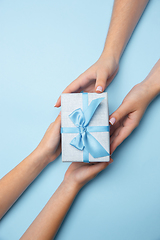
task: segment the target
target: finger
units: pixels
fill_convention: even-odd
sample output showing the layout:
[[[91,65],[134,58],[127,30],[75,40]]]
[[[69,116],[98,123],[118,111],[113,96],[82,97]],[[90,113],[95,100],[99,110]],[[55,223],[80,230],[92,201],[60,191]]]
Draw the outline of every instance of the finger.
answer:
[[[55,127],[54,125],[56,131],[59,132],[60,135],[61,129],[61,114],[58,114],[58,115],[54,123],[55,123]]]
[[[121,118],[121,120],[120,120],[113,125],[110,126],[110,137],[112,137],[112,136],[119,127],[124,126],[124,123],[128,117],[129,116],[124,116],[126,117]]]
[[[118,127],[110,138],[110,144],[112,144],[115,139],[116,138],[123,127],[122,125]]]
[[[108,73],[104,71],[102,76],[102,73],[101,73],[97,75],[97,79],[95,87],[97,93],[103,92],[108,86],[112,81],[116,75],[118,71],[118,66],[117,68],[112,75],[109,75]]]
[[[81,92],[82,87],[86,84],[87,84],[87,83],[90,78],[90,77],[88,72],[85,72],[82,74],[70,84],[68,85],[62,93],[71,93],[75,92],[76,93]],[[55,107],[60,107],[61,105],[61,96],[60,96],[57,101],[55,105]]]
[[[61,95],[60,95],[57,101],[54,106],[54,107],[58,107],[57,108],[61,106]]]
[[[61,151],[61,144],[59,144],[57,149],[56,150],[55,154],[54,155],[54,159],[55,159],[60,155]]]
[[[117,123],[119,121],[124,117],[130,113],[131,111],[130,104],[125,102],[126,103],[122,103],[118,109],[113,113],[111,115],[109,121],[111,125],[113,125]]]
[[[54,122],[51,123],[47,130],[47,132],[54,129],[56,130],[56,132],[60,133],[61,123],[61,112],[60,112]]]
[[[113,142],[111,144],[111,155],[119,145],[128,137],[135,128],[137,125],[137,123],[134,123],[134,124],[124,127],[121,128],[118,134],[115,138]]]
[[[108,86],[112,81],[116,75],[118,71],[119,68],[118,67],[112,76],[111,74],[110,78],[109,76],[106,82],[106,89]]]
[[[108,73],[106,72],[102,72],[104,73],[97,73],[97,77],[95,86],[95,90],[97,93],[101,93],[105,90],[106,86],[107,79],[108,77]]]
[[[121,121],[119,121],[114,125],[110,125],[110,136],[112,136],[118,127],[119,128],[121,125]]]
[[[80,85],[78,81],[76,80],[74,80],[70,85],[66,87],[64,91],[61,93],[67,93],[76,92],[80,92]],[[56,107],[60,107],[61,105],[61,97],[60,95],[55,105],[53,106]]]
[[[111,157],[109,162],[103,162],[95,164],[91,166],[90,167],[90,171],[92,176],[95,176],[96,175],[103,170],[111,163],[113,162],[113,158],[112,160]]]

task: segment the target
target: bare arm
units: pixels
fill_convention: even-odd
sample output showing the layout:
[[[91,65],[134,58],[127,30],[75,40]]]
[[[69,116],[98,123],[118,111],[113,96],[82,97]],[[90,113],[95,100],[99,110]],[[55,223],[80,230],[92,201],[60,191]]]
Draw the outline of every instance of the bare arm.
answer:
[[[4,217],[3,216],[7,211],[24,191],[30,184],[46,166],[48,164],[55,159],[60,153],[60,144],[59,146],[60,138],[60,116],[58,116],[54,123],[52,123],[46,132],[42,140],[36,149],[26,158],[12,170],[7,174],[0,180],[0,218]]]
[[[47,240],[51,239],[52,240],[65,216],[77,193],[77,189],[73,187],[72,187],[68,184],[70,183],[62,182],[58,189],[56,191],[43,209],[38,216],[30,226],[21,238],[21,240],[30,239],[39,240]]]
[[[0,180],[0,217],[2,217],[6,212],[18,198],[22,193],[28,186],[37,176],[47,164],[44,159],[40,159],[40,158],[36,152],[34,152],[25,159],[18,165]]]
[[[108,54],[108,52],[112,52],[110,53],[112,56],[112,53],[118,62],[128,41],[131,36],[132,33],[146,6],[149,1],[150,0],[115,0],[114,3],[112,15],[110,25],[103,52],[103,54]]]
[[[97,62],[94,64],[70,84],[62,93],[79,92],[83,91],[90,92],[95,92],[99,93],[104,91],[106,87],[110,84],[116,75],[118,71],[120,58],[127,43],[134,29],[146,6],[149,0],[115,0],[109,29],[106,40],[103,52]],[[61,103],[61,99],[60,96],[55,105],[55,107],[60,107]]]
[[[107,167],[113,160],[112,159],[107,163],[100,163],[92,165],[93,164],[79,163],[72,163],[69,167],[66,173],[63,181],[59,187],[50,199],[46,205],[24,234],[21,238],[21,240],[26,240],[30,239],[39,240],[52,240],[65,216],[79,190],[90,180],[95,177],[98,173]]]

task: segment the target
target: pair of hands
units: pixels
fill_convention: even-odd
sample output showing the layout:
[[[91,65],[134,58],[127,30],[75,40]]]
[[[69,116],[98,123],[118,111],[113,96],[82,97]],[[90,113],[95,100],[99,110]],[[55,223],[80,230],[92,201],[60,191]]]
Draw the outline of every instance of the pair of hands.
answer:
[[[111,153],[113,153],[118,146],[123,142],[138,125],[149,103],[153,100],[156,95],[160,93],[160,83],[159,79],[160,73],[160,60],[159,60],[144,81],[134,86],[124,99],[122,103],[118,109],[110,116],[111,130],[111,140],[110,138],[111,146]],[[105,89],[112,80],[116,74],[118,70],[118,65],[113,58],[104,59],[102,56],[95,64],[84,73],[80,76],[67,87],[64,91],[65,93],[74,92],[86,91],[93,92],[100,86],[102,87],[102,91]],[[60,114],[55,121],[55,122],[50,125],[38,147],[37,148],[41,155],[47,158],[48,163],[55,160],[61,152],[60,141],[60,131],[61,119]],[[68,169],[65,175],[65,179],[69,179],[73,182],[82,187],[86,183],[97,175],[101,171],[107,167],[112,160],[108,163],[99,163],[95,164],[77,163],[72,163]],[[61,103],[61,99],[59,98],[55,106],[59,107]],[[101,92],[99,90],[96,92]]]
[[[134,86],[124,99],[120,107],[110,116],[111,132],[111,155],[115,150],[131,133],[138,125],[146,109],[149,104],[160,91],[160,83],[159,79],[160,73],[160,59],[155,65],[145,80],[138,84]],[[88,92],[95,92],[100,93],[104,91],[105,89],[111,82],[117,73],[119,66],[119,62],[113,56],[106,57],[102,52],[102,54],[98,61],[82,74],[67,87],[62,93],[81,92],[81,91]],[[61,104],[61,100],[60,96],[55,105],[55,107],[60,107]]]
[[[66,172],[64,177],[64,181],[66,181],[70,183],[70,185],[79,190],[80,189],[89,181],[95,177],[98,173],[106,168],[112,161],[114,160],[110,159],[110,162],[98,163],[94,164],[82,163],[73,163],[71,164]],[[57,118],[56,118],[55,122],[51,123],[44,136],[35,151],[39,152],[38,153],[47,163],[48,164],[53,161],[58,157],[61,152],[60,132],[61,124],[61,117],[59,114]]]

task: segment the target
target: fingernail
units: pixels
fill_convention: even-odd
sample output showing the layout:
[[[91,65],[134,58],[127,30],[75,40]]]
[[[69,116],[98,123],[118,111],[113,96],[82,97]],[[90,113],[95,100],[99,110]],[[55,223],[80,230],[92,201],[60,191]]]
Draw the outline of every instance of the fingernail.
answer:
[[[60,111],[58,115],[61,115],[61,111]]]
[[[115,125],[114,124],[116,120],[113,116],[109,121],[111,125]]]
[[[102,87],[100,86],[99,85],[96,89],[96,91],[102,92]]]
[[[56,104],[53,106],[56,107]]]

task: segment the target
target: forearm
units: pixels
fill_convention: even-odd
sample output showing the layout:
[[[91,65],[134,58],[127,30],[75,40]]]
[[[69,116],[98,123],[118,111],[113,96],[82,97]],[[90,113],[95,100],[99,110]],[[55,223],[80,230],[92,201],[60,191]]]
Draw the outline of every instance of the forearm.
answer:
[[[40,156],[39,155],[37,151],[35,151],[32,153],[13,169],[0,180],[0,218],[4,217],[3,216],[7,211],[13,204],[28,186],[37,176],[44,168],[47,164],[47,161]]]
[[[152,69],[148,75],[142,83],[145,86],[146,90],[146,95],[148,99],[149,103],[150,102],[159,94],[160,94],[160,59],[159,59]]]
[[[104,50],[102,54],[105,55],[105,54],[114,56],[118,62],[128,41],[135,27],[145,8],[149,0],[115,0],[112,15],[109,29],[105,44]]]
[[[74,199],[79,190],[76,186],[71,185],[68,181],[63,181],[62,183],[50,199],[46,205],[40,213],[27,230],[21,238],[21,240],[27,240],[33,238],[31,239],[38,240],[48,240],[53,239],[60,225],[64,218]]]

